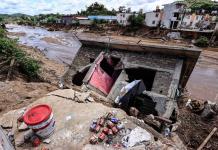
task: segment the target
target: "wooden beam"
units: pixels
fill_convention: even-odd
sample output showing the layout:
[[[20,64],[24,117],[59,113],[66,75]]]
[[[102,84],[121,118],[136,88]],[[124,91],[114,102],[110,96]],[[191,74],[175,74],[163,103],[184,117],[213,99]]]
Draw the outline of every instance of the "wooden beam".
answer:
[[[217,130],[216,126],[210,133],[199,147],[197,150],[199,150],[203,149],[203,148],[207,143],[212,136]]]

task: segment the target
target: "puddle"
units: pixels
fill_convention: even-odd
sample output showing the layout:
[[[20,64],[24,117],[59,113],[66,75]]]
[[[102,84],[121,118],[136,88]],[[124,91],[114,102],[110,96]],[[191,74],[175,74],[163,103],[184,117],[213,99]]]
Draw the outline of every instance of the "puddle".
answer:
[[[55,32],[47,31],[46,29],[38,27],[23,26],[17,25],[8,24],[7,27],[8,32],[12,33],[13,34],[9,37],[15,38],[19,38],[18,42],[21,44],[28,46],[31,46],[40,50],[50,59],[55,60],[61,63],[64,63],[71,64],[76,54],[81,46],[81,44],[75,36],[71,33],[67,33],[60,31],[53,31]]]

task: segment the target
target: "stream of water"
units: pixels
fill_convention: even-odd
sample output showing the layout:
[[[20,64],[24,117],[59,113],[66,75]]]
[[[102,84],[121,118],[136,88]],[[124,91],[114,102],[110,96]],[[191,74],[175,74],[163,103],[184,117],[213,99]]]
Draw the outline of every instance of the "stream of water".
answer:
[[[15,38],[19,38],[18,42],[21,44],[39,49],[40,50],[50,59],[63,63],[71,64],[76,54],[81,46],[81,44],[77,38],[71,33],[66,33],[62,31],[54,31],[52,32],[40,27],[21,26],[19,25],[9,24],[6,26],[8,31],[9,32],[13,33],[9,37]]]

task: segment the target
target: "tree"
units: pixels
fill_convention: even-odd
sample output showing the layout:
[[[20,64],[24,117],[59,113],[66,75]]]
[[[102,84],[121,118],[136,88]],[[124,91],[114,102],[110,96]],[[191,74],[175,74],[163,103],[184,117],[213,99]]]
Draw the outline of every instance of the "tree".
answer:
[[[0,16],[0,23],[4,21],[4,18]]]
[[[129,23],[130,21],[130,26],[133,27],[141,27],[143,25],[144,21],[144,16],[140,14],[138,15],[132,14],[134,15],[131,15],[128,19]]]
[[[120,6],[118,9],[119,12],[122,13],[126,11],[126,10],[125,6]]]
[[[129,13],[131,13],[131,8],[129,7],[126,12]]]
[[[89,6],[85,8],[87,9],[85,10],[81,10],[81,12],[77,12],[78,15],[86,15],[84,16],[93,15],[116,15],[116,11],[117,10],[113,9],[111,11],[107,9],[104,5],[97,2],[94,3]]]

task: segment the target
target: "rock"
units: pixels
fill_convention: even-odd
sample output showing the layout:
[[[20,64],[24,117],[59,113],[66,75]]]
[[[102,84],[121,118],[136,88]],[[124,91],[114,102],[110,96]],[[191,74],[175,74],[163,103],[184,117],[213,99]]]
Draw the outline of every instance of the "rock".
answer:
[[[89,96],[90,97],[86,98],[86,101],[91,102],[95,102],[94,98],[93,98]]]
[[[175,132],[181,124],[181,121],[176,122],[175,125],[174,123],[172,128],[171,131],[174,132]]]
[[[143,144],[130,148],[126,149],[128,150],[145,150],[146,146]]]
[[[11,111],[7,113],[2,116],[0,120],[0,124],[2,127],[2,128],[6,129],[14,127],[13,126],[14,115],[16,111]]]
[[[44,140],[43,139],[43,143],[49,144],[51,141],[52,140],[48,138]]]
[[[138,109],[134,107],[130,107],[129,114],[130,112],[130,116],[132,116],[137,117],[139,113],[139,110]]]
[[[25,131],[29,129],[29,128],[23,121],[18,128],[18,131]]]
[[[142,128],[138,126],[139,127],[137,127],[130,132],[131,133],[127,135],[122,138],[122,142],[124,146],[128,148],[128,147],[132,147],[143,142],[148,142],[152,140],[152,138],[151,134]]]
[[[201,117],[209,119],[215,116],[216,114],[216,112],[212,109],[211,105],[207,103],[207,105],[206,103],[203,111],[201,114]]]
[[[25,143],[24,134],[20,134],[16,136],[15,139],[15,146],[19,147],[23,145]]]
[[[51,96],[52,95],[57,96],[68,99],[74,100],[75,96],[75,91],[71,89],[62,89],[64,90],[60,89],[61,90],[57,90],[52,92],[46,95]]]

